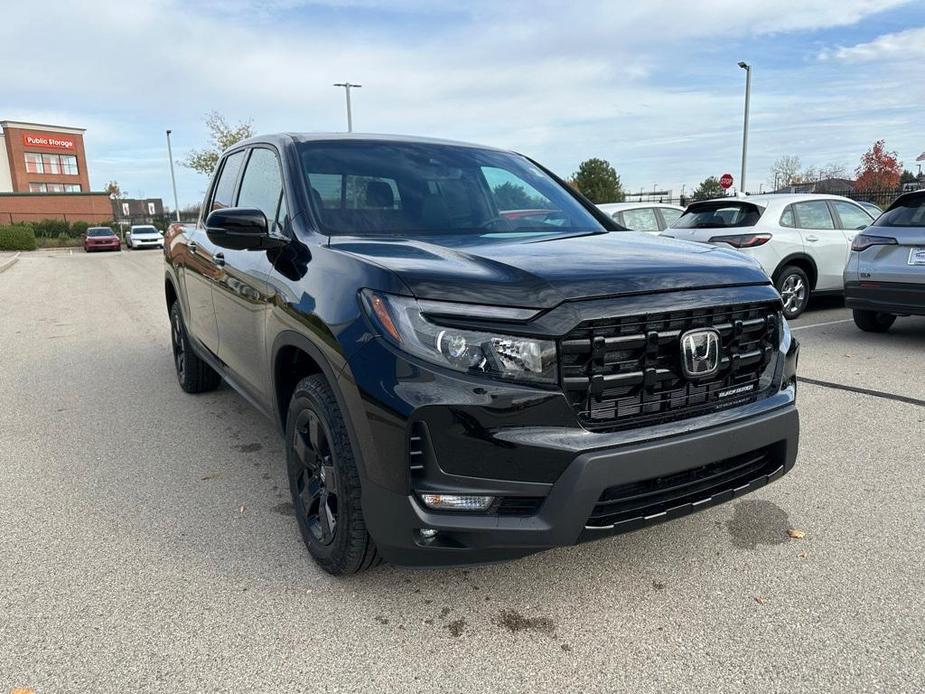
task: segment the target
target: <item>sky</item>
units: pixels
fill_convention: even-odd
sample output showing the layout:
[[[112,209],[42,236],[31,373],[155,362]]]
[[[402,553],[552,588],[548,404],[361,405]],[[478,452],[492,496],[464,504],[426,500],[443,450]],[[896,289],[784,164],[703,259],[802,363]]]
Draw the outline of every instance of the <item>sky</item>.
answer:
[[[709,176],[740,172],[745,72],[736,65],[741,59],[753,65],[747,188],[754,193],[768,181],[771,163],[782,154],[798,155],[805,166],[835,163],[853,170],[865,149],[882,137],[911,170],[925,147],[925,0],[574,0],[570,2],[473,0],[462,3],[433,0],[102,0],[26,2],[7,0],[0,10],[0,118],[87,128],[85,139],[93,190],[115,179],[130,197],[160,197],[173,206],[164,129],[171,128],[175,161],[208,141],[203,116],[214,109],[232,122],[252,119],[256,132],[345,130],[344,91],[331,85],[345,80],[364,85],[352,93],[355,131],[409,134],[456,139],[521,151],[567,178],[586,157],[610,160],[628,190],[673,189],[675,196]],[[179,165],[176,170],[180,207],[200,203],[207,178]]]

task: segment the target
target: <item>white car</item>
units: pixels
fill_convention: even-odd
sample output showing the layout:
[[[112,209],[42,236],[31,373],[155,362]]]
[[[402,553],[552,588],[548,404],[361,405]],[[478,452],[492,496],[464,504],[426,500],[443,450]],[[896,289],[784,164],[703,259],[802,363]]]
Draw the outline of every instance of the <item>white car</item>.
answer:
[[[164,244],[164,239],[162,233],[152,225],[133,225],[126,234],[125,241],[128,248],[134,250],[134,249],[155,247],[163,248]]]
[[[692,203],[672,227],[662,234],[673,238],[732,246],[755,258],[773,280],[784,302],[784,312],[788,320],[797,317],[806,309],[811,293],[844,293],[843,274],[855,235],[872,223],[873,217],[857,203],[841,196],[809,194],[769,194],[744,197],[731,197]]]
[[[683,213],[685,208],[670,204],[647,202],[632,202],[628,203],[610,203],[597,205],[598,208],[607,214],[619,224],[630,230],[647,232],[656,234],[670,227]]]

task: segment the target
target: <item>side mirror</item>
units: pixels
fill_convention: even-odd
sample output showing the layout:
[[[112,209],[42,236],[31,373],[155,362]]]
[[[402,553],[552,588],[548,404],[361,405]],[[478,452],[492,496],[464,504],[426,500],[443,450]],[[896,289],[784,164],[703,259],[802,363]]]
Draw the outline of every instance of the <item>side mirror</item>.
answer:
[[[267,219],[261,210],[248,208],[224,208],[210,213],[206,220],[206,232],[209,239],[218,246],[233,250],[265,250],[285,245],[286,241],[270,236]]]

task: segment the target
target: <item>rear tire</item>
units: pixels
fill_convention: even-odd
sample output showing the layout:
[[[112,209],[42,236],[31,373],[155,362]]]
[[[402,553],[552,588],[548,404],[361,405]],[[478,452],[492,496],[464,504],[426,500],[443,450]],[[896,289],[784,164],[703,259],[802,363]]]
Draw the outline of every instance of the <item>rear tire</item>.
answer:
[[[181,388],[186,392],[192,394],[210,391],[218,387],[221,382],[221,376],[210,366],[196,355],[192,349],[179,306],[179,302],[175,301],[171,306],[170,310],[172,350],[177,377]]]
[[[866,332],[882,333],[887,332],[896,320],[896,315],[878,312],[854,309],[853,316],[854,321],[859,328]]]
[[[324,377],[318,374],[302,379],[297,385],[289,406],[286,427],[287,473],[298,527],[308,551],[321,568],[333,575],[356,574],[382,562],[367,529],[361,507],[361,485],[355,459],[344,421],[332,390]]]
[[[810,294],[810,283],[806,272],[797,266],[791,265],[783,268],[778,274],[775,282],[775,286],[781,295],[784,306],[783,310],[785,318],[789,320],[795,319],[804,312],[809,302]]]

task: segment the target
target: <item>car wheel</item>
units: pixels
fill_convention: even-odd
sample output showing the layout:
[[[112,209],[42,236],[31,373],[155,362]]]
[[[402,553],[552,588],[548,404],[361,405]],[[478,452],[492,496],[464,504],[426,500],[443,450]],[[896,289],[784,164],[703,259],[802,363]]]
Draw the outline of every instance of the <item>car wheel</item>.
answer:
[[[367,531],[360,503],[360,481],[355,459],[344,421],[331,388],[322,375],[314,375],[299,381],[291,400],[286,423],[287,471],[295,514],[301,535],[309,552],[322,569],[334,575],[353,574],[367,569],[381,562],[375,546]]]
[[[181,314],[179,303],[175,301],[172,305],[170,311],[172,349],[178,381],[182,389],[188,393],[199,393],[214,390],[221,383],[221,376],[210,366],[196,355],[190,346],[189,340]]]
[[[862,330],[868,332],[882,333],[888,331],[896,319],[895,315],[879,312],[855,309],[853,312],[853,319],[857,326]]]
[[[785,317],[789,320],[793,319],[802,314],[808,304],[810,292],[810,285],[807,273],[797,266],[786,266],[778,275],[775,285],[781,296],[783,303],[783,310]]]

